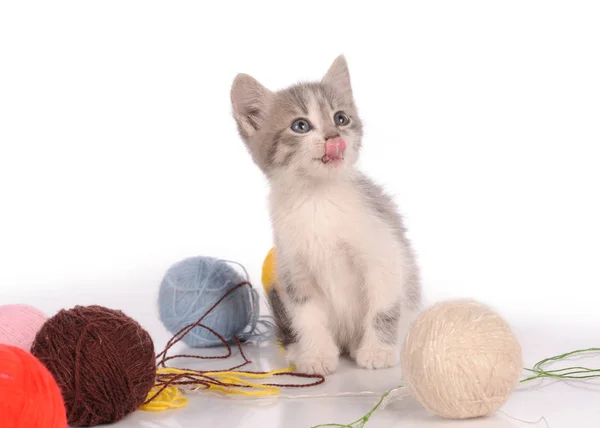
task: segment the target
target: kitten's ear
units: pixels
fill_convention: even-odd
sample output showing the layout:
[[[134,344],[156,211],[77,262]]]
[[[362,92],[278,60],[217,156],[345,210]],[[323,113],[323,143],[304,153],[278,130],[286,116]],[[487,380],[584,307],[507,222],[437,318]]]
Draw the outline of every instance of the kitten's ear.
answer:
[[[345,94],[352,97],[352,90],[349,69],[344,55],[340,55],[333,62],[323,79],[323,83],[329,84],[342,94]]]
[[[234,80],[232,85],[230,94],[234,117],[238,125],[239,130],[243,137],[247,138],[253,135],[262,125],[266,119],[267,115],[267,111],[272,93],[255,79],[247,74],[238,74]]]

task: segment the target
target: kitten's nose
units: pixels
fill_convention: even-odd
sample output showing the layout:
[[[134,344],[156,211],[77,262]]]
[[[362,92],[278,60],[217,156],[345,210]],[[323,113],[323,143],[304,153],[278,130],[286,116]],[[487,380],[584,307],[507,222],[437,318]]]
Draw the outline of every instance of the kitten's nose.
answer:
[[[325,146],[325,156],[331,159],[340,159],[343,155],[345,151],[346,147],[346,142],[339,136],[335,136],[337,137],[327,139]]]

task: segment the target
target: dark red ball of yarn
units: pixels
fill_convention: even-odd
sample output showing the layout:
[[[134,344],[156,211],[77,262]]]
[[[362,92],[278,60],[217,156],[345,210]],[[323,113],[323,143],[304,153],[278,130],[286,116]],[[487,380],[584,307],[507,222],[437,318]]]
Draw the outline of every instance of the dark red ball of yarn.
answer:
[[[156,367],[154,345],[149,334],[137,322],[120,311],[93,305],[95,306],[77,306],[69,310],[62,310],[44,324],[36,336],[31,351],[51,372],[60,388],[64,399],[69,425],[76,427],[87,427],[116,422],[135,410],[146,401],[147,396],[154,384],[156,376]]]

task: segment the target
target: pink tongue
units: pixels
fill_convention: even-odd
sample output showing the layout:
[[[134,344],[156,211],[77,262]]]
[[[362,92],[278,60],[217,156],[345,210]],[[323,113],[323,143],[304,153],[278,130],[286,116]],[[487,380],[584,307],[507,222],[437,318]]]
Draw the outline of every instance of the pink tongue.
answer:
[[[344,140],[340,137],[336,137],[326,141],[325,150],[325,156],[330,159],[334,160],[336,159],[340,159],[343,155],[346,148],[346,144]]]

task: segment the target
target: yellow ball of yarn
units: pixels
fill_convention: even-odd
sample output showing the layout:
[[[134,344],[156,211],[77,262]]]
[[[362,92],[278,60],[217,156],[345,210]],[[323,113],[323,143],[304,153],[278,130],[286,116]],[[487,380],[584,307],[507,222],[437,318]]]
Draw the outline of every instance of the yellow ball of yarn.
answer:
[[[420,314],[411,327],[402,351],[402,366],[405,379],[410,389],[425,408],[445,418],[454,419],[474,418],[492,414],[505,403],[518,384],[523,367],[521,346],[508,324],[489,307],[471,300],[452,300],[436,304]]]
[[[267,254],[264,260],[262,268],[262,282],[265,293],[268,293],[269,291],[274,285],[276,281],[276,266],[275,249],[271,248]]]

